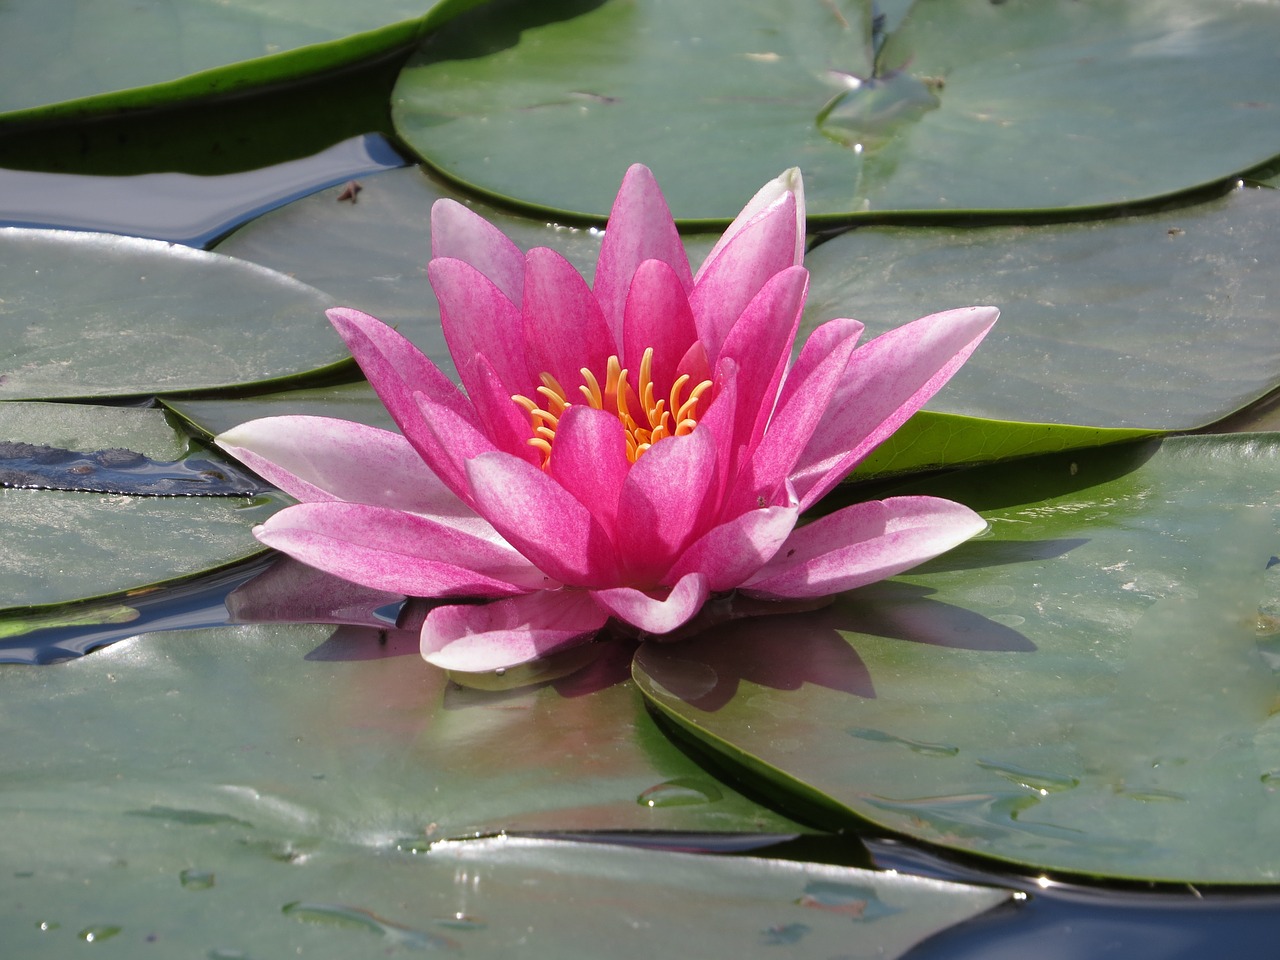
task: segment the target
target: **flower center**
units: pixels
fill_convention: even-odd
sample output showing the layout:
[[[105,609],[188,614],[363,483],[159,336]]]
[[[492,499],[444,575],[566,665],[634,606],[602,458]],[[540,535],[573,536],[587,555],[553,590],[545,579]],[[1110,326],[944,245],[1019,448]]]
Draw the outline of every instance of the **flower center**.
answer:
[[[651,378],[654,349],[650,347],[643,353],[637,382],[634,387],[628,382],[629,372],[615,355],[608,357],[604,387],[587,367],[580,370],[584,382],[577,388],[590,406],[616,414],[624,429],[628,460],[633,463],[655,443],[669,436],[681,436],[689,433],[697,424],[699,402],[713,384],[706,379],[684,394],[692,378],[684,373],[675,382],[666,396],[656,400],[656,390]],[[541,451],[543,469],[549,464],[559,419],[571,404],[567,392],[550,373],[541,373],[536,400],[516,394],[511,399],[529,414],[533,435],[527,442]]]

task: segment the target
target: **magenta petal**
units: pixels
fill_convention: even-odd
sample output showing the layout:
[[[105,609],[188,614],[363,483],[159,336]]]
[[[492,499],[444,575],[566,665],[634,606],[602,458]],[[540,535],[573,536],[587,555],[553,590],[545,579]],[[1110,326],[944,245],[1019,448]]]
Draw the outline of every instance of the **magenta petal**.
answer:
[[[796,224],[793,265],[802,265],[805,244],[806,210],[802,177],[799,168],[790,168],[763,186],[744,207],[720,238],[705,259],[695,276],[695,284],[725,246],[749,223],[779,201],[787,193],[794,195]]]
[[[749,596],[771,599],[815,597],[848,590],[891,577],[956,546],[985,529],[987,523],[967,506],[932,497],[902,497],[851,505],[795,530],[774,559],[744,584],[743,589]]]
[[[558,253],[546,248],[533,248],[527,254],[522,308],[528,367],[534,378],[545,371],[556,378],[567,392],[576,393],[576,386],[583,381],[579,371],[585,367],[598,377],[602,377],[609,356],[617,352],[613,335],[608,329],[595,297],[576,269]]]
[[[608,616],[584,590],[543,590],[526,595],[479,605],[453,605],[437,607],[428,613],[421,632],[421,652],[426,660],[444,669],[473,672],[502,669],[524,663],[588,638],[605,625]]]
[[[816,502],[932,396],[958,370],[998,318],[1000,312],[994,307],[970,307],[934,314],[892,330],[858,348],[850,358],[843,380],[791,474],[804,508]]]
[[[791,266],[772,276],[745,308],[724,340],[720,354],[721,360],[732,359],[737,365],[737,387],[740,396],[754,398],[755,402],[740,405],[734,427],[734,445],[753,449],[758,443],[773,408],[772,398],[776,397],[784,369],[789,359],[808,287],[808,272],[802,267]]]
[[[747,305],[773,275],[793,266],[796,241],[796,202],[793,194],[787,193],[763,213],[744,226],[702,270],[690,296],[690,301],[697,324],[700,339],[705,345],[710,363],[714,366],[724,339]]]
[[[549,468],[551,476],[589,510],[615,542],[616,519],[622,487],[629,470],[623,426],[615,415],[579,403],[568,408],[560,418]]]
[[[651,377],[660,397],[666,394],[677,377],[677,367],[693,344],[697,342],[697,333],[686,290],[681,281],[668,264],[658,260],[646,260],[637,268],[627,296],[623,324],[623,365],[632,373],[631,384],[635,387],[644,351],[652,346],[654,353]]]
[[[577,499],[542,470],[509,454],[495,451],[474,458],[465,463],[477,510],[520,552],[550,577],[573,586],[599,587],[617,582],[617,566],[611,541],[603,527]]]
[[[436,475],[461,497],[466,498],[464,479],[456,466],[456,457],[441,449],[435,438],[438,432],[430,429],[414,395],[421,392],[430,400],[430,406],[447,412],[450,419],[462,424],[474,434],[481,434],[479,422],[465,395],[410,342],[381,321],[350,308],[332,308],[326,314],[346,343],[375,391],[400,429]]]
[[[423,517],[384,507],[330,501],[295,505],[275,514],[253,531],[260,541],[313,567],[375,589],[423,597],[511,595],[546,586],[546,578],[511,547],[498,539],[490,539]]]
[[[465,261],[491,280],[515,306],[521,303],[524,271],[524,256],[517,246],[493,225],[458,202],[448,199],[440,199],[433,204],[431,215],[432,259],[449,258]]]
[[[598,259],[593,288],[615,342],[623,343],[624,312],[635,272],[645,260],[659,260],[670,267],[686,295],[694,287],[689,263],[665,200],[651,172],[644,165],[635,164],[627,171],[611,211]]]
[[[303,501],[337,500],[388,506],[419,513],[475,517],[473,512],[433,474],[403,435],[358,423],[314,416],[280,416],[251,421],[234,427],[214,439],[219,446],[294,498]]]
[[[524,327],[518,300],[515,304],[491,281],[470,264],[458,259],[436,258],[427,266],[430,280],[440,304],[442,327],[449,350],[461,379],[469,394],[473,392],[473,358],[482,355],[486,357],[503,385],[507,396],[532,390],[536,384],[537,371],[530,373],[524,350]]]
[[[748,470],[743,476],[743,486],[732,501],[744,507],[761,494],[767,498],[786,480],[822,418],[835,392],[842,382],[847,364],[863,328],[857,321],[841,319],[823,324],[808,337],[796,363],[788,373],[775,410],[762,439],[755,449]]]
[[[682,577],[673,587],[644,592],[630,587],[622,587],[593,591],[592,595],[599,604],[617,618],[640,629],[646,633],[659,635],[668,633],[682,626],[698,613],[709,596],[708,581],[701,572],[691,572]]]
[[[511,399],[511,394],[484,355],[478,355],[473,359],[471,382],[468,386],[469,397],[487,436],[496,448],[537,464],[541,463],[541,453],[528,443],[532,433],[529,414]]]
[[[715,493],[716,461],[715,437],[708,431],[696,428],[688,435],[665,438],[656,443],[633,464],[622,487],[617,519],[618,548],[627,574],[634,582],[658,584],[685,546],[705,529],[710,519],[706,501]]]
[[[799,514],[798,507],[774,506],[749,510],[732,520],[711,529],[686,549],[665,579],[673,582],[693,571],[701,572],[707,579],[711,592],[727,591],[737,587],[763,567],[777,552],[793,531]]]

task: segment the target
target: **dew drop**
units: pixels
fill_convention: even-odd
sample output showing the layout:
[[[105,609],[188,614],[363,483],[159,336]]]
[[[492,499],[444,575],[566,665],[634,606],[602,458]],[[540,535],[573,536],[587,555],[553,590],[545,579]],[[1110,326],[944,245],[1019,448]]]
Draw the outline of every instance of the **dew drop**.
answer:
[[[113,925],[98,925],[96,926],[88,927],[80,931],[77,936],[81,939],[88,943],[100,942],[112,938],[121,932],[122,927]]]
[[[800,906],[848,916],[856,920],[868,921],[900,912],[899,908],[889,906],[882,901],[872,887],[828,881],[810,881],[805,887],[802,896],[794,902]]]
[[[486,922],[479,918],[471,916],[459,910],[450,917],[436,920],[436,924],[443,927],[460,930],[481,930],[486,928]]]
[[[695,777],[682,777],[666,781],[644,790],[637,798],[637,802],[641,805],[655,808],[693,805],[719,801],[723,795],[719,788],[712,783]]]
[[[781,925],[776,925],[762,931],[760,940],[763,945],[774,946],[791,945],[797,943],[806,935],[811,932],[811,928],[804,924],[796,923]]]
[[[1043,796],[1048,794],[1073,789],[1079,785],[1078,778],[1046,772],[1027,769],[1011,765],[982,760],[977,760],[977,766],[989,770],[1010,781],[1034,791]]]
[[[286,904],[281,910],[285,914],[302,922],[380,935],[390,946],[423,949],[454,946],[451,941],[426,932],[394,924],[364,909],[338,904],[299,901]]]
[[[61,925],[55,921],[42,920],[37,922],[36,925],[37,929],[43,932],[47,932],[59,929]]]
[[[417,837],[408,837],[397,840],[395,844],[397,851],[413,855],[424,854],[428,853],[432,846],[432,842],[426,839]]]
[[[182,887],[191,890],[203,890],[211,888],[215,885],[215,874],[211,871],[192,869],[182,870],[179,876]]]

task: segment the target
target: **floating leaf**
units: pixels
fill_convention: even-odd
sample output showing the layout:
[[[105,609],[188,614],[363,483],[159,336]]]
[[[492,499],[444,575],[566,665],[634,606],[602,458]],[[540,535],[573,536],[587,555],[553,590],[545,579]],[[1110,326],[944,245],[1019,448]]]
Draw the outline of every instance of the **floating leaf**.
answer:
[[[459,691],[396,636],[380,646],[375,632],[273,625],[145,635],[53,669],[0,666],[0,733],[10,745],[0,769],[0,808],[23,827],[6,839],[0,901],[7,947],[24,956],[69,952],[77,931],[96,924],[120,928],[105,956],[135,956],[149,937],[167,951],[200,956],[374,956],[389,948],[453,944],[470,956],[580,956],[609,941],[627,956],[662,945],[707,957],[749,952],[774,926],[806,925],[805,944],[833,953],[853,935],[869,951],[895,957],[922,938],[1007,900],[1007,892],[842,867],[671,853],[517,838],[437,844],[444,837],[498,828],[794,832],[794,825],[721,785],[713,803],[665,807],[641,806],[635,797],[654,783],[681,778],[711,780],[657,731],[630,682],[608,685],[625,674],[625,658],[594,678],[495,695]],[[192,888],[192,876],[217,878],[212,888]],[[635,913],[663,921],[634,927]]]
[[[623,169],[636,160],[653,167],[678,219],[730,219],[759,185],[791,165],[804,168],[810,211],[821,219],[893,212],[1059,210],[1132,203],[1226,178],[1280,154],[1280,127],[1268,120],[1275,103],[1274,52],[1280,37],[1280,10],[1269,4],[1206,4],[1190,0],[1027,1],[953,0],[897,4],[883,22],[871,0],[781,3],[660,0],[562,0],[532,5],[506,0],[470,12],[429,37],[401,75],[392,116],[402,137],[436,168],[472,188],[538,209],[604,217]]]
[[[810,327],[832,316],[848,315],[867,322],[869,337],[916,317],[958,304],[991,303],[1002,308],[1001,319],[979,349],[933,402],[932,409],[983,417],[1152,429],[1188,429],[1215,421],[1280,386],[1280,331],[1272,305],[1280,299],[1280,240],[1273,226],[1280,213],[1280,192],[1247,188],[1210,203],[1140,217],[1048,226],[933,229],[865,228],[842,235],[816,248],[805,260],[813,275],[805,322]]]
[[[442,0],[426,4],[409,0],[371,0],[357,5],[309,0],[259,0],[253,3],[205,3],[188,0],[102,0],[86,6],[73,0],[10,0],[0,7],[0,123],[83,116],[125,108],[150,107],[182,100],[235,93],[336,68],[409,44],[430,26],[473,4],[476,0]]]
[[[350,361],[348,352],[323,315],[331,298],[292,279],[253,264],[161,242],[99,234],[0,228],[0,344],[0,399],[112,397],[173,393],[288,382]]]
[[[763,777],[773,792],[837,820],[854,815],[927,842],[1051,871],[1184,882],[1277,883],[1280,873],[1267,841],[1280,827],[1280,652],[1274,643],[1280,616],[1276,475],[1280,462],[1280,436],[1184,439],[1064,454],[960,472],[902,490],[956,498],[984,511],[992,532],[892,582],[843,595],[829,611],[736,624],[684,645],[647,645],[637,657],[634,676],[654,705],[704,746]]]

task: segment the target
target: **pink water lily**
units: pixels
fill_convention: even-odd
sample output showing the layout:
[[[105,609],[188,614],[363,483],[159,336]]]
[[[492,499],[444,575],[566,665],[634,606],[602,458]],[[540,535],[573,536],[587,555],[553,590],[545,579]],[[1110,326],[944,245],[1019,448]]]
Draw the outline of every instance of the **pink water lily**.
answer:
[[[552,249],[520,250],[488,222],[449,199],[434,204],[429,272],[462,390],[396,331],[355,309],[335,308],[328,314],[402,433],[326,418],[288,416],[252,421],[219,436],[221,446],[300,501],[255,529],[259,540],[315,567],[376,590],[449,600],[427,615],[420,638],[424,657],[445,668],[473,671],[508,667],[589,638],[612,620],[648,635],[666,635],[688,623],[710,598],[733,591],[766,601],[818,597],[890,577],[962,542],[984,528],[984,521],[962,505],[923,496],[853,504],[800,527],[797,520],[945,383],[970,354],[999,315],[993,307],[972,307],[930,315],[857,347],[862,324],[841,318],[819,326],[790,363],[806,294],[803,190],[796,170],[762,187],[693,274],[664,199],[647,167],[628,170],[610,215],[592,287]]]

